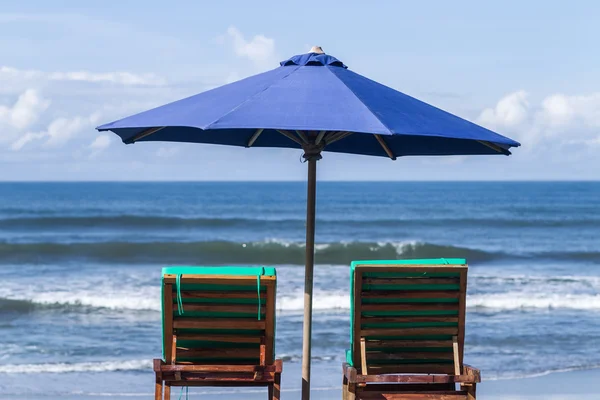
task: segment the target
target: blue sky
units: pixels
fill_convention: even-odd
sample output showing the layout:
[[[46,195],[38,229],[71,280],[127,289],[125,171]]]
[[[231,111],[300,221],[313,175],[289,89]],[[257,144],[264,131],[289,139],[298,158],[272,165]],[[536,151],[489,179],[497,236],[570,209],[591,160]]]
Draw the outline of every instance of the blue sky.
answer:
[[[180,1],[176,2],[140,1],[115,2],[97,1],[3,1],[0,10],[0,180],[305,180],[306,167],[299,163],[300,150],[246,149],[201,145],[146,143],[125,147],[115,135],[97,133],[94,126],[278,66],[279,61],[319,45],[359,73],[518,140],[524,145],[510,157],[407,157],[394,162],[381,158],[326,153],[319,165],[319,178],[333,180],[403,180],[600,179],[600,55],[598,50],[600,3],[593,1],[452,1],[309,1],[297,2],[267,1]]]

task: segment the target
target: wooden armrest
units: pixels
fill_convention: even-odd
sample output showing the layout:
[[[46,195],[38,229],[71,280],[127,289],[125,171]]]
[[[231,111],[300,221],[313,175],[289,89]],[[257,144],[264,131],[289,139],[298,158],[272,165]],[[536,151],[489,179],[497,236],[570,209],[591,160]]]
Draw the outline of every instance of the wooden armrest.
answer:
[[[347,363],[343,363],[343,373],[346,378],[347,378],[349,383],[356,383],[357,371],[354,367],[351,366]]]
[[[481,375],[480,370],[469,365],[465,364],[463,364],[463,372],[464,370],[463,376],[465,375],[471,378],[472,378],[473,383],[480,383],[481,381]]]
[[[161,372],[162,370],[162,366],[165,365],[164,361],[161,359],[154,359],[153,362],[153,370],[156,372]]]

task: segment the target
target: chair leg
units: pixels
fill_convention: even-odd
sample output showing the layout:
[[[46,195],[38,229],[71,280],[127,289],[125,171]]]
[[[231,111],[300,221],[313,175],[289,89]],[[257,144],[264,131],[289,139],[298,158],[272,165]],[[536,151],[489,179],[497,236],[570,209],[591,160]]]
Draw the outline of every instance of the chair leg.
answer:
[[[166,400],[170,400],[171,398],[171,386],[167,384],[166,383],[164,390],[164,399]]]
[[[461,390],[466,390],[467,392],[467,400],[476,400],[476,385],[474,382],[473,384],[469,384],[461,385]]]
[[[277,372],[274,376],[274,381],[272,385],[269,385],[269,390],[270,400],[280,400],[280,389],[281,375]]]
[[[349,383],[347,387],[347,396],[346,400],[355,400],[356,398],[356,384],[354,383]]]
[[[160,376],[157,372],[155,379],[155,400],[163,400],[163,385],[162,376]]]
[[[348,380],[344,373],[343,377],[342,388],[342,400],[347,400],[348,396]]]

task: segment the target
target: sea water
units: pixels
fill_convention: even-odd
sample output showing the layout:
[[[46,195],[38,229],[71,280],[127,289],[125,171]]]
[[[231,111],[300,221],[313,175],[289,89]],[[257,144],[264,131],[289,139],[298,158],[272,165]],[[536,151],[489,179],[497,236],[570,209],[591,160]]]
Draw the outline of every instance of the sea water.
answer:
[[[91,398],[118,394],[150,399],[153,388],[152,359],[161,356],[160,271],[166,265],[276,265],[278,276],[277,323],[277,356],[284,359],[284,391],[298,391],[302,345],[303,273],[306,189],[305,183],[230,183],[0,183],[0,392],[2,396]],[[484,380],[526,377],[557,371],[600,367],[600,183],[582,182],[451,182],[343,183],[318,183],[313,348],[313,386],[317,391],[341,386],[341,365],[349,340],[349,265],[352,260],[445,257],[464,257],[470,262],[465,362],[481,368]]]

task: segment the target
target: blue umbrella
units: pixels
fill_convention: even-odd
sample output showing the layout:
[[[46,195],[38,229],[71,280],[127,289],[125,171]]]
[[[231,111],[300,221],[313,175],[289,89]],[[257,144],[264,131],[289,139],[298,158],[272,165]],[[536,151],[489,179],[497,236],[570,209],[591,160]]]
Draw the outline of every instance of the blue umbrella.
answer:
[[[147,141],[190,142],[252,147],[303,148],[303,157],[308,163],[308,178],[306,240],[305,303],[302,367],[303,371],[302,399],[309,399],[313,275],[314,255],[316,177],[316,162],[324,151],[388,157],[394,160],[399,156],[435,155],[510,154],[509,148],[520,146],[517,142],[369,79],[350,70],[337,58],[323,53],[320,47],[313,47],[310,53],[295,56],[282,62],[278,68],[116,121],[98,127],[98,131],[111,131],[119,135],[125,144]]]

